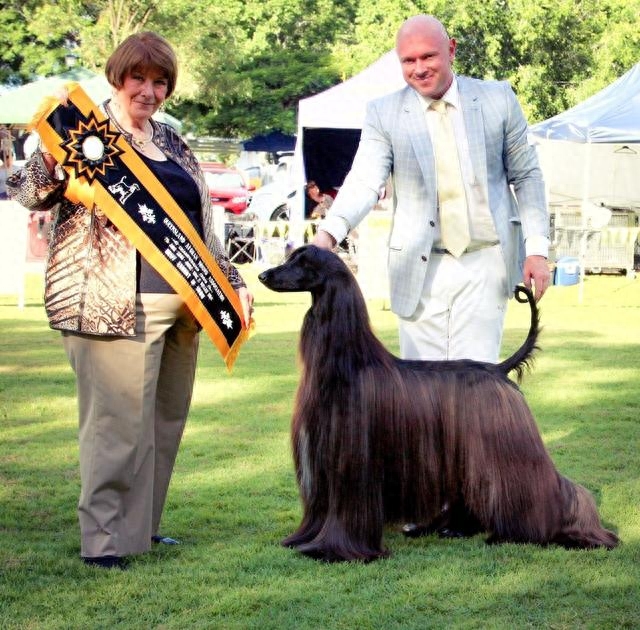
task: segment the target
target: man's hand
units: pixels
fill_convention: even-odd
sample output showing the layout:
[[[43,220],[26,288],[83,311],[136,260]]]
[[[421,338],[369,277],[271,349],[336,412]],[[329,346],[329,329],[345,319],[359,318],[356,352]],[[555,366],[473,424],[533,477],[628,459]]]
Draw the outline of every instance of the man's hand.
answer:
[[[550,273],[546,257],[535,255],[526,257],[524,264],[523,277],[524,283],[527,288],[532,289],[532,283],[535,290],[534,295],[536,301],[540,300],[549,286],[550,280]]]
[[[318,230],[313,239],[312,244],[318,247],[325,249],[331,250],[335,247],[336,243],[335,239],[327,232],[323,230]]]

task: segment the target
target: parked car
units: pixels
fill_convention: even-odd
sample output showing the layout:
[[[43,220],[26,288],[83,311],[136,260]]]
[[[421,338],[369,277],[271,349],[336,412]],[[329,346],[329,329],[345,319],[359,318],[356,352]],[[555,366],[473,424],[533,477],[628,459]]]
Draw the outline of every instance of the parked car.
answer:
[[[243,175],[239,170],[220,163],[204,162],[200,164],[210,191],[211,202],[216,205],[224,207],[225,211],[235,214],[240,214],[246,212],[251,192],[256,188],[247,183]]]
[[[247,214],[253,214],[258,221],[265,221],[288,220],[291,215],[291,206],[294,202],[297,190],[294,187],[285,185],[281,182],[274,182],[262,186],[253,193],[247,210]]]

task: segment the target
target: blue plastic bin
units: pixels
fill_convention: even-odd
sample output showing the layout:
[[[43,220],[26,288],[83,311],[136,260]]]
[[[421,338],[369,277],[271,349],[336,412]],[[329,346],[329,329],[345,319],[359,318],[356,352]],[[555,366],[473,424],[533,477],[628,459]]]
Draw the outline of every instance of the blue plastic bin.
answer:
[[[580,274],[579,258],[566,256],[557,260],[554,275],[554,284],[564,286],[574,285],[579,282]]]

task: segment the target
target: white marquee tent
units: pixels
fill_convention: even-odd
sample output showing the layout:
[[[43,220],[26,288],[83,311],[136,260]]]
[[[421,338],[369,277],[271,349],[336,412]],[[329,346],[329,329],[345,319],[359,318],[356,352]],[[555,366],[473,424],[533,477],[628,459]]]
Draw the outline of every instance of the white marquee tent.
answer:
[[[314,96],[300,100],[298,108],[298,129],[316,128],[360,129],[364,120],[367,102],[373,99],[403,88],[405,83],[402,77],[400,64],[395,49],[386,53],[371,65],[349,79]]]
[[[393,92],[405,86],[399,61],[394,49],[383,55],[371,65],[349,79],[316,95],[301,100],[298,105],[298,125],[295,161],[296,186],[302,192],[305,181],[312,179],[318,182],[321,188],[339,187],[351,165],[359,140],[368,101]],[[303,199],[301,192],[297,199]]]

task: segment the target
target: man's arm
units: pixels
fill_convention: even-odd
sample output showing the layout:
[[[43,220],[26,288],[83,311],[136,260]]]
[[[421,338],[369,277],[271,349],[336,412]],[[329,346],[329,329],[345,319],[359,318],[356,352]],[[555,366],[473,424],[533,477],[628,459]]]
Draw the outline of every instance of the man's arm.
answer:
[[[520,105],[511,87],[507,84],[509,108],[505,141],[505,166],[508,182],[512,186],[518,205],[518,211],[524,236],[526,256],[523,271],[524,286],[535,289],[535,299],[539,300],[549,286],[550,274],[547,262],[549,243],[549,218],[544,181],[535,150],[528,142],[528,126]]]
[[[350,231],[358,225],[378,201],[380,191],[384,186],[392,167],[393,159],[391,143],[384,131],[374,102],[368,105],[359,145],[351,169],[346,178],[325,218],[320,222],[317,234],[313,242],[320,247],[331,248],[343,240]]]

